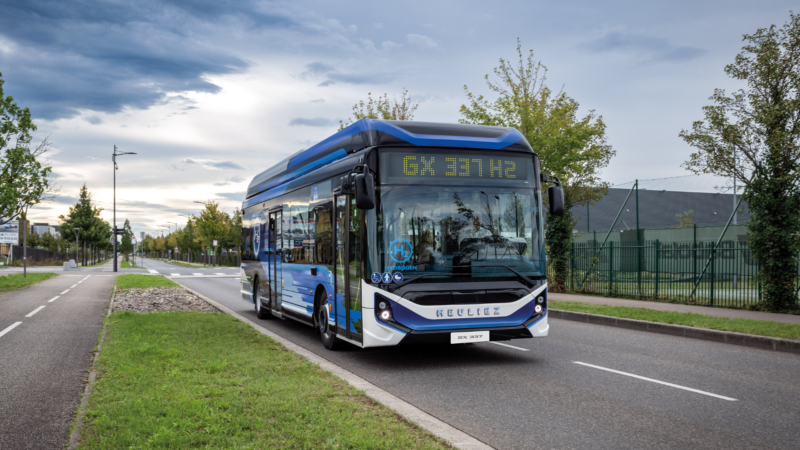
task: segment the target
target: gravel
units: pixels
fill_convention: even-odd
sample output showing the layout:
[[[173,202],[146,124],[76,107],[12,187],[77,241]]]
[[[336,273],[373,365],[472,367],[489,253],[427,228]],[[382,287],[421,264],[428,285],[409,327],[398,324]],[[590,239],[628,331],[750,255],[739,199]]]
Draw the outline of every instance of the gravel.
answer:
[[[143,289],[136,288],[117,291],[114,302],[113,311],[151,312],[173,310],[200,312],[219,312],[216,308],[182,288],[172,288],[159,287]]]

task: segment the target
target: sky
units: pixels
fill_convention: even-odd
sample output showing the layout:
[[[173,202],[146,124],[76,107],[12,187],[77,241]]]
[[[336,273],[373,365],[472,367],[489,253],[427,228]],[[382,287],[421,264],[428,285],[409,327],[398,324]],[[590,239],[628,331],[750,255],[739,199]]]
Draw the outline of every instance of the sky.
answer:
[[[726,182],[711,176],[693,177],[681,166],[692,151],[677,135],[703,117],[702,110],[715,88],[732,90],[744,87],[723,72],[743,46],[742,35],[789,20],[791,1],[685,1],[661,2],[619,1],[406,1],[402,2],[326,1],[104,1],[2,0],[0,20],[0,70],[5,81],[4,89],[19,105],[29,107],[37,127],[34,144],[46,138],[53,144],[48,156],[60,190],[53,200],[31,208],[28,219],[54,224],[75,202],[81,186],[85,183],[108,221],[112,221],[113,148],[137,154],[119,157],[116,175],[117,223],[129,218],[135,231],[156,234],[185,225],[187,216],[198,214],[203,202],[216,201],[229,213],[241,206],[249,180],[278,161],[333,134],[357,101],[385,93],[398,98],[404,88],[419,106],[414,120],[456,123],[466,90],[494,99],[484,80],[501,58],[515,61],[517,40],[548,68],[547,85],[579,101],[583,115],[593,110],[606,122],[608,142],[617,153],[601,176],[614,186],[640,179],[642,188],[712,192]]]

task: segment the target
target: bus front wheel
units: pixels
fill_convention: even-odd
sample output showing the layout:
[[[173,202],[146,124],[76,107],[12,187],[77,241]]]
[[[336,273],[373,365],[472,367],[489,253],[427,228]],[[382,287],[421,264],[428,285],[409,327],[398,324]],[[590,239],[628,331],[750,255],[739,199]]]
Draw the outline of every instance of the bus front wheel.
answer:
[[[336,350],[340,344],[337,340],[335,334],[330,330],[329,323],[329,305],[326,299],[318,303],[317,312],[315,315],[315,320],[321,340],[325,348],[329,350]]]
[[[255,309],[257,317],[262,320],[271,318],[272,316],[270,308],[266,308],[262,305],[261,300],[259,293],[259,281],[260,280],[256,279],[254,285],[253,292],[253,296],[255,305]]]

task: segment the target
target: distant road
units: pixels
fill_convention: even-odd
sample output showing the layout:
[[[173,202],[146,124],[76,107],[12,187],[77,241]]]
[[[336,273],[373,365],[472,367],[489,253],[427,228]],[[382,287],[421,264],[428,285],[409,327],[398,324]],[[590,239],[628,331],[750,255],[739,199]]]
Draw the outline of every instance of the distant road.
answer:
[[[769,448],[800,448],[800,355],[773,352],[691,339],[551,319],[551,337],[540,339],[449,346],[360,349],[351,346],[339,352],[326,352],[311,328],[288,320],[257,320],[252,305],[240,299],[238,278],[198,276],[175,279],[242,314],[271,331],[284,336],[467,433],[499,449],[545,448],[669,449],[708,448],[720,449]],[[183,272],[159,261],[146,261],[147,268],[165,274]]]

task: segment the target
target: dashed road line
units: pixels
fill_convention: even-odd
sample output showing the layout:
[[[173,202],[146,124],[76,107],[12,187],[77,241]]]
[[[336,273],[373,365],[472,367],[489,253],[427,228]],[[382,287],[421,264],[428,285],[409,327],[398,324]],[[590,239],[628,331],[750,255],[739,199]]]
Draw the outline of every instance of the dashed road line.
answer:
[[[192,275],[197,276],[203,276],[203,274],[201,273],[192,273]]]
[[[522,351],[530,351],[529,349],[518,347],[507,344],[502,343],[493,341],[490,341],[489,343],[506,347],[511,348]]]
[[[658,380],[633,374],[599,366],[577,361],[572,361],[576,364],[626,376],[663,385],[680,389],[713,397],[729,401],[737,401],[737,399],[732,398],[708,392]]]
[[[69,289],[73,289],[77,287],[77,284],[76,284],[70,287],[72,288]]]
[[[49,300],[48,301],[48,302],[52,302],[58,299],[59,298],[61,297],[59,296],[57,296]]]
[[[215,275],[227,275],[224,273],[215,273]]]
[[[64,295],[70,291],[70,289],[67,289],[60,294],[60,295]]]
[[[180,276],[180,274],[178,273],[172,273],[169,275],[174,276]]]
[[[1,337],[15,328],[21,324],[23,323],[21,321],[13,324],[1,331],[0,332],[0,337]]]
[[[148,269],[149,273],[154,274],[159,274],[159,272],[155,270],[151,269]]]
[[[30,313],[25,316],[27,318],[31,317],[46,307],[43,305],[34,310]]]

